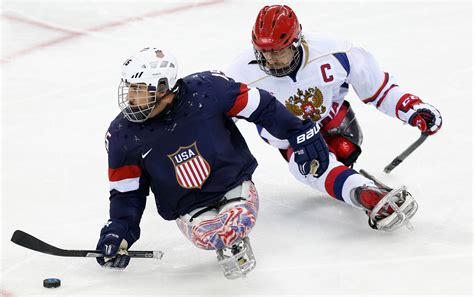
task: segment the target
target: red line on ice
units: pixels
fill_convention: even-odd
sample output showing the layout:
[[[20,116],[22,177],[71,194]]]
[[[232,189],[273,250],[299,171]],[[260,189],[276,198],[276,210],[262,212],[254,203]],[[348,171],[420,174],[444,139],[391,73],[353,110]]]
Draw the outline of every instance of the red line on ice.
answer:
[[[111,28],[118,27],[134,22],[143,20],[146,18],[151,18],[164,15],[171,14],[204,6],[209,6],[223,2],[225,0],[211,0],[211,1],[189,4],[167,9],[157,11],[153,11],[142,15],[126,18],[122,20],[107,23],[82,31],[75,31],[51,25],[35,20],[27,19],[17,16],[6,14],[2,14],[2,17],[15,21],[21,22],[37,26],[43,28],[63,32],[69,34],[64,36],[44,42],[16,52],[0,60],[0,64],[6,63],[16,58],[23,56],[32,52],[58,44],[74,38],[86,35],[89,32],[97,32],[106,30]]]
[[[37,20],[27,19],[16,15],[6,14],[2,14],[2,17],[15,21],[24,23],[51,30],[58,31],[66,33],[70,33],[74,34],[79,33],[65,28],[64,28],[48,24]]]

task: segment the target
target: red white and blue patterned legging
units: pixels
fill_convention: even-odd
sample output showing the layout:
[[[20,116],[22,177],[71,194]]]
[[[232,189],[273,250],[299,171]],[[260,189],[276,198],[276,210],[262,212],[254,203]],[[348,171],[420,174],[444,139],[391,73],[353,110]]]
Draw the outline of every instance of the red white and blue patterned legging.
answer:
[[[224,196],[227,200],[240,197],[244,199],[230,202],[215,209],[211,209],[203,213],[196,217],[192,218],[192,216],[202,209],[197,209],[183,216],[179,217],[176,221],[181,231],[193,244],[202,249],[211,250],[222,249],[226,247],[230,247],[235,243],[248,236],[256,222],[259,204],[258,195],[254,184],[250,181],[245,181],[239,186],[230,191]]]

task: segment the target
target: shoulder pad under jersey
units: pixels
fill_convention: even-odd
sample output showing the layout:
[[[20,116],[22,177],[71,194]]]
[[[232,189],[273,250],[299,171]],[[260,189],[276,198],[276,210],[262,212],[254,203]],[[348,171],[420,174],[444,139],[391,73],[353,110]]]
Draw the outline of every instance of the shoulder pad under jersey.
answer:
[[[260,68],[257,62],[254,54],[253,49],[250,48],[240,53],[240,55],[229,65],[225,71],[226,75],[232,78],[238,82],[243,82],[250,83],[258,80],[267,76]]]
[[[309,61],[316,59],[329,55],[336,53],[344,53],[349,51],[352,47],[351,42],[325,34],[321,33],[311,33],[307,34],[304,34],[303,46],[306,47],[309,52]]]

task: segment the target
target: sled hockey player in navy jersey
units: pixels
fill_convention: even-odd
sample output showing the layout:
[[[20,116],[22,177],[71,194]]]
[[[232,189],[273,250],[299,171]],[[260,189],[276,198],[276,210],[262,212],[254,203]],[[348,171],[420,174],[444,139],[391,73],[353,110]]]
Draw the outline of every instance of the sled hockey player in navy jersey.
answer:
[[[265,127],[257,124],[258,133],[269,144],[279,149],[283,156],[289,163],[289,170],[299,181],[350,205],[364,209],[369,216],[369,225],[374,229],[392,231],[407,223],[417,210],[417,203],[404,187],[394,190],[364,176],[351,168],[361,152],[362,133],[349,103],[344,100],[351,84],[360,99],[365,103],[375,106],[379,111],[418,128],[428,135],[435,134],[442,126],[442,117],[437,109],[399,87],[391,75],[381,70],[373,56],[367,51],[348,42],[319,34],[302,34],[301,26],[294,11],[286,5],[264,6],[259,12],[252,30],[252,40],[253,48],[242,53],[232,64],[226,72],[229,76],[252,87],[258,87],[269,91],[294,114],[302,119],[310,120],[316,123],[330,149],[330,163],[325,173],[315,176],[300,171],[289,142],[275,135]]]
[[[256,222],[259,203],[257,191],[251,179],[257,163],[231,117],[245,119],[263,127],[279,138],[288,140],[298,152],[297,162],[301,169],[314,174],[321,173],[329,165],[329,151],[321,135],[312,121],[303,122],[292,114],[268,92],[239,83],[216,71],[196,73],[177,80],[178,63],[170,53],[156,48],[145,48],[125,61],[122,67],[122,77],[118,90],[118,101],[121,112],[112,122],[106,134],[106,145],[108,154],[110,189],[110,218],[101,231],[97,247],[106,257],[97,258],[100,265],[110,268],[124,269],[131,260],[126,251],[140,238],[140,222],[150,188],[153,193],[159,215],[166,220],[175,220],[182,233],[198,248],[217,251],[217,257],[225,276],[232,279],[246,275],[256,264],[248,236]]]

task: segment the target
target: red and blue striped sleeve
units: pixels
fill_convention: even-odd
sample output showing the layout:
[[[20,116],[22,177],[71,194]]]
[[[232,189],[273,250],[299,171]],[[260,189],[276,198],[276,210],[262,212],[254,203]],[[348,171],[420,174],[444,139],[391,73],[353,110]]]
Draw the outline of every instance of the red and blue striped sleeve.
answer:
[[[265,90],[256,88],[251,88],[247,85],[243,83],[234,81],[228,78],[215,77],[213,86],[215,90],[221,109],[227,116],[245,119],[258,125],[263,127],[276,137],[282,139],[286,139],[295,133],[299,132],[303,125],[301,120],[288,111],[285,106],[278,101],[275,97]]]
[[[119,219],[128,223],[128,231],[125,237],[130,247],[140,236],[140,223],[146,203],[146,198],[149,193],[149,180],[141,168],[138,159],[134,157],[133,153],[124,149],[126,146],[122,141],[120,134],[109,130],[108,134],[108,163],[109,165],[108,174],[110,186],[110,206],[109,211],[110,219]]]

